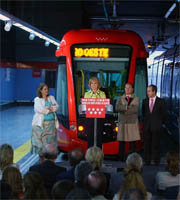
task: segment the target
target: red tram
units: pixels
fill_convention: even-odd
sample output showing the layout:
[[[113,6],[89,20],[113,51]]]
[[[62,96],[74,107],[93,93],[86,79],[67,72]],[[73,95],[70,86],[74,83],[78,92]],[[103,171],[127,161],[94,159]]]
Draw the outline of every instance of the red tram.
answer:
[[[141,114],[141,108],[142,100],[146,97],[147,75],[147,66],[146,59],[148,56],[142,39],[137,33],[125,30],[113,30],[83,29],[81,30],[73,30],[66,33],[62,39],[59,48],[56,52],[56,56],[58,57],[58,65],[56,98],[60,108],[57,114],[60,125],[58,132],[58,141],[60,150],[67,152],[75,148],[79,147],[86,151],[87,147],[87,140],[85,122],[86,119],[84,114],[79,111],[80,100],[84,95],[85,92],[89,90],[88,85],[88,80],[93,76],[97,76],[101,83],[101,89],[105,92],[107,97],[110,98],[111,105],[110,110],[107,110],[104,126],[102,142],[103,142],[103,150],[104,154],[114,155],[118,153],[118,142],[116,142],[118,113],[115,112],[115,104],[118,97],[124,93],[124,86],[127,81],[133,83],[135,93],[140,99],[140,105],[139,114]],[[137,149],[141,149],[144,145],[142,140],[136,143]],[[128,151],[128,141],[126,147],[126,151]]]

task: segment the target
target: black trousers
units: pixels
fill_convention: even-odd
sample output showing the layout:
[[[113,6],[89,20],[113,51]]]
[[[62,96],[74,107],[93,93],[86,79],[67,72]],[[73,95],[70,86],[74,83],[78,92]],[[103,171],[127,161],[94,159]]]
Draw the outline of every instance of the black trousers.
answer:
[[[88,144],[88,148],[94,146],[94,118],[86,118],[86,128],[87,138]],[[97,118],[97,134],[96,143],[98,147],[102,148],[102,137],[104,125],[104,119],[100,118]]]
[[[119,152],[120,158],[122,155],[122,158],[125,154],[125,141],[120,141],[119,144]],[[136,152],[136,141],[132,141],[131,143],[130,141],[130,146],[129,153]]]
[[[159,163],[160,161],[160,138],[161,130],[156,131],[152,131],[148,130],[149,131],[144,132],[144,159],[147,163],[151,161],[152,160],[154,160],[155,163]]]

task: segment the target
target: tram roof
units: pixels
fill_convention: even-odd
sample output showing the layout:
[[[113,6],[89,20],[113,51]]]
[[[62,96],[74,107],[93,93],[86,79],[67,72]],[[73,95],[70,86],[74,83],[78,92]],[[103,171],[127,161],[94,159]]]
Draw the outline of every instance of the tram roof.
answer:
[[[72,46],[73,44],[92,43],[102,43],[106,44],[109,43],[119,44],[130,45],[133,47],[137,47],[139,52],[139,57],[148,57],[148,54],[145,48],[144,43],[141,37],[136,32],[128,30],[124,30],[104,29],[80,29],[78,30],[72,30],[66,33],[63,37],[60,44],[59,48],[56,52],[57,57],[62,55],[62,49]]]

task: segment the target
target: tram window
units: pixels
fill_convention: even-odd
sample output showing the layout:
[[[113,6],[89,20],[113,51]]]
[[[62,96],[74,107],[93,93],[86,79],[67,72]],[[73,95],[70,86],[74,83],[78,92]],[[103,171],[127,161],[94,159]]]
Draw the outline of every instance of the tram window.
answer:
[[[179,108],[180,104],[179,106],[180,94],[180,64],[178,61],[175,65],[174,69],[173,78],[172,96],[172,100],[173,106],[172,104],[173,109],[177,116],[179,115]]]
[[[66,64],[59,64],[58,68],[57,81],[57,85],[56,98],[58,105],[59,103],[60,108],[57,112],[58,120],[62,123],[64,127],[69,128],[69,120],[68,103],[68,98],[67,79],[67,75]]]
[[[89,79],[93,76],[95,76],[99,78],[101,84],[101,88],[106,94],[107,98],[111,98],[111,104],[115,105],[117,98],[124,93],[124,86],[127,81],[128,77],[129,66],[132,48],[128,46],[124,45],[103,44],[90,44],[82,46],[91,49],[90,47],[95,46],[97,49],[101,47],[105,48],[105,45],[109,48],[109,58],[95,57],[90,57],[83,56],[79,57],[73,56],[73,69],[75,88],[76,98],[77,104],[80,104],[80,98],[84,97],[84,93],[89,90],[88,83]],[[73,54],[75,47],[80,45],[75,45],[72,49]]]
[[[157,84],[156,82],[157,90],[157,96],[159,96],[160,97],[161,90],[160,92],[161,88],[161,81],[162,69],[163,65],[163,61],[162,59],[159,63],[157,75]]]
[[[148,66],[148,85],[152,84],[152,76],[153,64],[152,64]]]
[[[54,70],[46,70],[45,73],[45,82],[48,86],[50,88],[55,88],[56,76],[56,71]]]
[[[170,98],[168,97],[171,97],[171,80],[172,76],[171,78],[172,70],[172,63],[167,60],[165,62],[163,77],[162,84],[162,98],[164,98],[165,99],[168,106],[169,108],[170,106]]]
[[[159,63],[154,63],[153,67],[152,78],[152,84],[156,85],[157,81],[157,71]]]
[[[138,97],[140,101],[139,110],[139,115],[141,115],[142,103],[143,99],[146,98],[146,94],[147,80],[147,68],[146,59],[144,59],[140,58],[136,60],[136,68],[135,77],[134,90],[134,94]]]

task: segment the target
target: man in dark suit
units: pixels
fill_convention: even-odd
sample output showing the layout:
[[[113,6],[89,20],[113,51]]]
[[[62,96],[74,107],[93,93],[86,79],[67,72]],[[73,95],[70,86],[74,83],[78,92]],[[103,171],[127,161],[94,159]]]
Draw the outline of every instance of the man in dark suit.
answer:
[[[65,170],[67,169],[56,165],[55,162],[56,159],[58,154],[58,150],[56,144],[49,144],[45,146],[42,151],[44,157],[44,161],[42,163],[35,165],[31,166],[29,170],[30,171],[38,172],[41,176],[44,182],[44,185],[46,188],[49,196],[51,197],[51,190],[53,186],[56,181],[56,177],[59,173],[67,171]]]
[[[70,166],[70,168],[65,172],[58,174],[56,178],[57,181],[65,179],[67,180],[67,179],[72,181],[73,183],[74,181],[74,172],[76,165],[80,163],[81,160],[84,160],[84,152],[79,148],[75,148],[77,149],[74,149],[70,152],[68,154],[68,158]]]
[[[166,121],[167,117],[167,109],[164,100],[156,96],[157,91],[157,87],[155,85],[151,85],[147,87],[147,96],[149,97],[143,100],[142,109],[143,125],[144,145],[144,158],[146,165],[150,165],[151,161],[152,159],[157,166],[160,162],[160,141],[162,129],[162,124]]]

